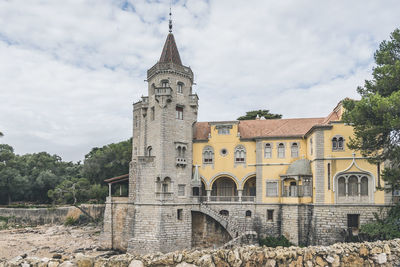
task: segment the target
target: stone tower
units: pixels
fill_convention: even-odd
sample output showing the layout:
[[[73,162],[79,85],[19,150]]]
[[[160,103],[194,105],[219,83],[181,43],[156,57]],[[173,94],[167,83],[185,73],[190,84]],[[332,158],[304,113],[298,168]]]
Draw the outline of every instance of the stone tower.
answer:
[[[197,119],[198,101],[197,95],[192,93],[193,73],[190,67],[183,66],[170,25],[170,31],[168,35],[159,61],[147,71],[148,95],[133,105],[133,152],[129,178],[129,202],[135,205],[129,205],[126,224],[128,243],[128,252],[145,253],[156,251],[166,252],[172,250],[189,248],[191,244],[191,200],[192,190],[191,186],[192,170],[192,143],[193,137],[192,128]]]

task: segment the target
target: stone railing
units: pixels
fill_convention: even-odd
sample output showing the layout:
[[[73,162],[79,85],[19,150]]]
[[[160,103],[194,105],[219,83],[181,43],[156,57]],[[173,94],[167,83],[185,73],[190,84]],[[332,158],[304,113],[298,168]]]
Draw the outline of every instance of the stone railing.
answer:
[[[133,267],[156,266],[188,267],[245,266],[267,266],[271,267],[280,266],[400,266],[400,239],[395,240],[359,243],[340,243],[329,246],[315,246],[302,248],[298,247],[281,248],[283,247],[273,248],[252,246],[236,247],[229,249],[188,250],[164,254],[160,253],[144,255],[143,256],[126,254],[118,255],[110,257],[94,256],[87,256],[81,253],[60,259],[56,259],[29,257],[24,258],[19,256],[7,262],[0,260],[0,266],[28,266],[59,267],[74,266],[78,267],[111,266],[126,266]]]

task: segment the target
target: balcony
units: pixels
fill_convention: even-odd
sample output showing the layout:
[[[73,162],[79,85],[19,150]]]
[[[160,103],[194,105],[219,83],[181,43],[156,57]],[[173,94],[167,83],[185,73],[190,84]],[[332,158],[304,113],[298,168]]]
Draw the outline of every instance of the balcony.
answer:
[[[174,200],[173,199],[173,193],[171,192],[158,192],[154,193],[156,194],[156,199],[160,201]]]
[[[197,106],[198,104],[198,99],[199,99],[197,95],[198,94],[190,94],[189,96],[189,100],[190,106]]]
[[[193,196],[192,198],[194,202],[198,203],[209,202],[216,202],[216,203],[221,202],[225,202],[244,203],[242,202],[254,203],[255,201],[255,196],[241,196],[243,197],[235,196],[208,196],[210,197],[204,196]]]
[[[294,186],[283,186],[282,191],[282,197],[311,197],[312,195],[312,189],[311,185],[304,186],[302,185],[298,185]]]
[[[158,96],[171,96],[172,94],[172,88],[170,87],[156,87],[155,90],[155,95]]]
[[[177,159],[176,157],[176,165],[179,166],[186,166],[187,162],[186,164],[186,160],[187,159],[183,158],[178,157]]]

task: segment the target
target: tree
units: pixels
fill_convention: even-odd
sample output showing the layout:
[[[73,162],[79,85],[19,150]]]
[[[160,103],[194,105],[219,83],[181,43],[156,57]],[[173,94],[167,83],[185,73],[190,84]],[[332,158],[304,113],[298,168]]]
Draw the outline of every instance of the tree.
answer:
[[[385,162],[385,168],[382,174],[383,179],[389,184],[389,190],[396,190],[400,189],[400,30],[396,29],[391,35],[389,41],[383,41],[380,45],[374,56],[376,67],[373,68],[373,76],[372,80],[366,80],[364,86],[356,88],[361,96],[361,100],[359,101],[348,99],[344,101],[345,112],[343,118],[345,122],[351,124],[354,128],[354,138],[350,138],[349,148],[361,151],[362,155],[370,158],[369,161],[377,164]]]
[[[0,133],[0,137],[4,136],[4,135],[1,131]]]
[[[268,111],[270,110],[255,110],[253,111],[249,111],[245,113],[247,114],[236,119],[239,120],[253,120],[257,118],[257,115],[259,118],[263,117],[266,119],[281,119],[283,115],[279,114],[273,114]]]
[[[82,173],[82,177],[87,177],[92,184],[96,183],[103,184],[105,179],[129,173],[129,162],[131,161],[132,153],[132,139],[131,139],[117,143],[114,143],[104,146],[101,148],[93,148],[85,157]]]

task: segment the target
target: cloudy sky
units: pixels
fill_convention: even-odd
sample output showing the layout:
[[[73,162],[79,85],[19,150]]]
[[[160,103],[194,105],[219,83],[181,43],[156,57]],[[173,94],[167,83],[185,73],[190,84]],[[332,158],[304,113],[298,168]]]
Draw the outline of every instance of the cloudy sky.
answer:
[[[19,154],[44,151],[62,156],[64,160],[80,161],[91,148],[128,139],[132,130],[132,103],[147,93],[146,70],[158,61],[168,30],[169,0],[150,1],[138,0],[0,0],[0,129],[5,135],[0,142],[12,145]],[[396,27],[400,27],[400,0],[325,1],[315,0],[285,0],[281,1],[263,0],[174,0],[172,5],[175,36],[183,63],[191,67],[195,74],[195,90],[200,98],[199,121],[232,120],[249,110],[266,109],[282,114],[285,118],[326,116],[339,101],[346,97],[358,98],[355,88],[370,77],[373,66],[373,55],[378,46]]]

